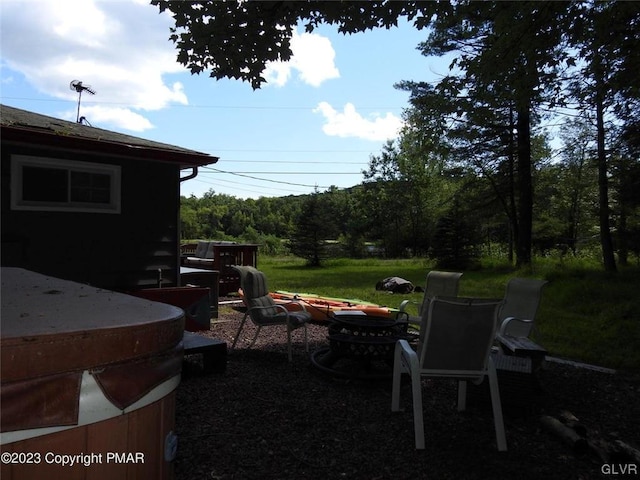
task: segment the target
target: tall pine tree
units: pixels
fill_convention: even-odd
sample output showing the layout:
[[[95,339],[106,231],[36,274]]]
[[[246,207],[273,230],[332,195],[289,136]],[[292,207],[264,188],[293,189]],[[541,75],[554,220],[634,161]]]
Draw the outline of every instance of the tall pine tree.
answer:
[[[305,200],[302,206],[301,211],[296,220],[296,226],[290,240],[290,248],[293,254],[306,260],[309,266],[319,267],[326,256],[327,245],[326,242],[326,231],[331,222],[328,211],[321,206],[320,194],[316,191]]]

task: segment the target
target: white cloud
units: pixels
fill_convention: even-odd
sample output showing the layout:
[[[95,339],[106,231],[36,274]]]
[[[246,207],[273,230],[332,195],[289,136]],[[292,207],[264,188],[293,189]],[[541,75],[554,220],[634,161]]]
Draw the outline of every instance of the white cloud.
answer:
[[[347,137],[353,137],[376,141],[384,141],[388,139],[396,138],[403,124],[402,120],[391,113],[386,113],[383,117],[379,114],[374,114],[366,118],[356,111],[355,106],[351,103],[346,103],[342,112],[337,111],[328,102],[321,102],[312,112],[324,115],[325,123],[322,128],[324,133],[330,136]]]
[[[267,66],[263,74],[264,78],[268,81],[266,85],[274,85],[280,87],[284,86],[287,83],[291,76],[291,72],[292,68],[291,64],[287,62],[270,62]]]
[[[291,42],[292,58],[287,62],[270,62],[264,72],[264,76],[268,83],[278,86],[284,86],[292,76],[292,72],[296,71],[300,79],[305,83],[315,87],[320,86],[324,81],[335,78],[339,78],[340,74],[334,62],[335,58],[335,52],[329,39],[318,34],[306,33],[299,34],[294,30]]]
[[[108,107],[97,105],[81,107],[80,115],[88,119],[93,126],[100,126],[108,124],[121,128],[137,132],[141,132],[153,128],[153,126],[149,120],[142,115],[126,108]],[[61,115],[69,121],[76,121],[77,113],[74,111],[72,116],[68,112]]]
[[[62,2],[57,4],[58,8],[53,11],[50,20],[53,34],[54,34],[64,41],[70,42],[92,48],[99,48],[104,43],[105,35],[112,31],[117,30],[118,25],[113,22],[91,2]]]
[[[157,8],[139,0],[120,1],[94,0],[45,0],[36,1],[2,0],[2,63],[23,75],[28,83],[44,94],[63,99],[77,100],[77,93],[69,88],[70,81],[76,79],[92,86],[98,93],[95,97],[83,96],[82,114],[93,123],[104,122],[139,132],[153,127],[144,117],[144,112],[162,109],[172,103],[189,104],[181,83],[167,84],[163,76],[186,71],[176,60],[176,52],[168,37],[172,19],[168,13],[159,15]],[[76,118],[75,109],[70,109],[66,116]]]

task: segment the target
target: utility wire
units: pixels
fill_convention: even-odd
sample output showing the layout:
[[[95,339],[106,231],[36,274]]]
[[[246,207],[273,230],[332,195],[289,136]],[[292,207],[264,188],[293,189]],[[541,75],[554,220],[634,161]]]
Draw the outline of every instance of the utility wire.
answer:
[[[262,181],[274,183],[305,187],[314,188],[321,188],[325,189],[331,187],[327,186],[311,185],[291,182],[268,179],[256,177],[247,174],[235,172],[231,172],[213,168],[209,167],[213,170],[217,171],[219,173],[224,173],[252,179]]]
[[[320,150],[314,149],[314,150],[282,149],[265,149],[261,148],[249,149],[243,149],[233,148],[227,149],[215,147],[216,152],[244,152],[267,153],[370,153],[370,150]]]
[[[187,105],[171,104],[164,108],[199,109],[226,109],[249,110],[313,110],[317,108],[317,105],[301,106],[269,106],[247,105],[203,105],[191,104]],[[4,100],[21,100],[47,102],[53,102],[76,103],[65,99],[47,99],[24,97],[18,97],[0,96]],[[401,107],[377,106],[358,106],[358,110],[403,110],[406,106]],[[108,105],[123,106],[133,108],[137,108],[130,103],[120,102],[96,101],[88,101],[87,103],[98,105]]]
[[[193,181],[212,186],[222,188],[233,188],[234,191],[244,191],[252,193],[260,193],[256,190],[261,190],[270,193],[274,193],[274,188],[270,187],[231,181],[232,180],[219,179],[215,182],[204,180],[196,177]],[[289,189],[280,187],[276,190],[279,192],[285,192],[295,194],[302,194],[306,193],[305,191]],[[233,187],[230,187],[226,184],[233,184]],[[240,184],[242,187],[235,186]],[[250,187],[248,188],[241,188],[243,187]]]
[[[248,183],[245,181],[240,182],[238,181],[229,180],[224,178],[216,177],[214,181],[221,182],[236,185],[241,185],[245,187],[248,187],[264,189],[269,189],[272,188],[267,186]],[[196,177],[195,181],[196,180],[200,181],[204,183],[214,183],[211,181],[211,177],[207,177],[207,180],[205,180],[200,177]],[[294,192],[298,193],[300,190],[288,190],[286,191]],[[264,181],[264,179],[257,179],[260,181]],[[303,188],[307,188],[306,186]]]
[[[240,174],[269,175],[359,175],[363,172],[320,172],[296,171],[233,171],[235,172],[228,171],[216,170],[213,172],[201,172],[204,173],[215,173]]]
[[[242,160],[222,158],[220,159],[225,163],[248,163],[273,164],[284,164],[307,165],[357,165],[368,166],[368,162],[357,162],[321,161],[308,161],[310,162],[300,161],[268,160]]]

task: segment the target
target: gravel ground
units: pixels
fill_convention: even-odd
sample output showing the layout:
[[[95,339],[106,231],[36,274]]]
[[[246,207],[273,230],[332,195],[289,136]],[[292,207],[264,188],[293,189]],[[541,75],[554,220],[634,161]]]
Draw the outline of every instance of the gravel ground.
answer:
[[[421,452],[414,449],[410,385],[403,384],[401,403],[406,410],[397,414],[390,411],[391,394],[390,379],[376,381],[354,380],[330,376],[314,367],[304,349],[302,329],[294,332],[294,362],[286,361],[286,331],[283,326],[263,328],[254,348],[247,348],[255,328],[249,321],[235,350],[229,352],[226,373],[203,375],[196,356],[188,357],[177,400],[176,427],[180,442],[175,466],[176,480],[217,479],[363,479],[545,479],[640,478],[640,467],[631,476],[607,475],[606,462],[629,463],[626,457],[601,458],[592,451],[578,453],[541,425],[540,415],[559,416],[562,411],[571,411],[587,429],[589,440],[609,442],[620,440],[640,449],[640,376],[622,373],[612,374],[553,363],[546,364],[535,382],[516,373],[500,377],[509,452],[497,452],[488,392],[483,386],[470,388],[467,411],[457,413],[455,384],[447,380],[423,380],[423,402],[427,448]],[[224,306],[213,328],[204,335],[226,340],[230,346],[242,315]],[[309,325],[310,351],[327,346],[326,325]]]

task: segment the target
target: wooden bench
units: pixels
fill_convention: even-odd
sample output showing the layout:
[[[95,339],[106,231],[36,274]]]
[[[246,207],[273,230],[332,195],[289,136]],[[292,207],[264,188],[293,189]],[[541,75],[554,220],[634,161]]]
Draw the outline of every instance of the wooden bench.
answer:
[[[547,354],[547,350],[534,342],[527,337],[514,337],[509,335],[499,334],[496,337],[504,353],[508,355],[513,355],[519,357],[526,357],[532,360],[534,372],[541,364]]]
[[[207,337],[193,333],[185,331],[183,339],[184,355],[201,354],[203,361],[203,369],[204,373],[222,373],[226,370],[227,356],[227,345],[224,341]]]

